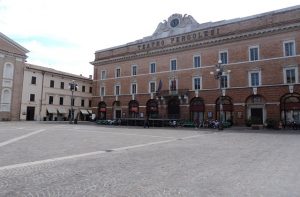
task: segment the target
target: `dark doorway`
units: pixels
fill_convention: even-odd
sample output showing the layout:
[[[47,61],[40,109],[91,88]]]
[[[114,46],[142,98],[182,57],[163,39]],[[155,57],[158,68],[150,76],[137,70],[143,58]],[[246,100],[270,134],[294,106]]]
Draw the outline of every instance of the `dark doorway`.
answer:
[[[28,121],[30,121],[34,120],[35,111],[35,107],[27,107],[26,120]]]
[[[173,98],[169,100],[168,105],[168,118],[171,119],[179,119],[180,117],[180,102],[178,98]]]
[[[116,115],[115,113],[116,116],[116,119],[120,119],[121,117],[121,110],[117,110],[115,111]]]
[[[253,123],[256,124],[263,124],[263,109],[261,108],[251,108],[251,118]]]

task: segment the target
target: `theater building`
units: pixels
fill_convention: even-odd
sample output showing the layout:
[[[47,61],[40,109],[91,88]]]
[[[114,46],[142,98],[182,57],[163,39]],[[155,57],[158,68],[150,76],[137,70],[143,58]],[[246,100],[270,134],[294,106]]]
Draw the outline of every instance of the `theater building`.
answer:
[[[20,111],[22,92],[23,72],[25,64],[27,57],[28,50],[23,47],[0,32],[0,120],[19,120],[20,115]]]
[[[300,6],[295,6],[247,17],[215,22],[199,23],[190,15],[173,14],[166,20],[160,23],[152,35],[127,44],[96,51],[94,62],[94,78],[93,109],[98,119],[110,119],[127,118],[138,119],[148,117],[152,119],[176,119],[202,122],[208,119],[219,119],[221,113],[223,120],[229,121],[236,125],[244,125],[248,119],[258,124],[264,124],[269,119],[286,122],[291,121],[300,121],[300,88],[299,84],[300,42]],[[223,69],[216,80],[216,67],[219,63]]]

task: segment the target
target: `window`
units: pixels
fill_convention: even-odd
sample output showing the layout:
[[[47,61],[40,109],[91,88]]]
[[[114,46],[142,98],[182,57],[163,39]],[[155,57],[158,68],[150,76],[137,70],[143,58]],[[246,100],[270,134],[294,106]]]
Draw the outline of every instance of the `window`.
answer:
[[[258,46],[252,46],[254,47],[250,47],[249,50],[249,61],[255,61],[259,60],[259,50]]]
[[[288,41],[284,42],[284,56],[294,56],[295,54],[295,41]]]
[[[132,65],[131,70],[131,74],[132,76],[136,76],[137,74],[137,65]]]
[[[35,86],[36,82],[36,77],[34,76],[32,76],[31,80],[31,84],[34,84]]]
[[[170,61],[170,69],[171,71],[176,70],[177,70],[177,61],[178,60],[174,59]]]
[[[173,79],[169,81],[170,87],[171,92],[172,91],[176,91],[177,90],[176,86],[177,88],[177,83],[176,79]]]
[[[201,60],[200,56],[194,56],[193,61],[194,68],[199,68],[201,65]]]
[[[149,91],[150,93],[154,93],[156,90],[156,83],[154,82],[150,82],[149,85]]]
[[[222,64],[228,64],[228,52],[226,51],[221,51],[219,54],[219,58],[222,62]]]
[[[89,88],[89,93],[92,93],[92,87]]]
[[[115,77],[117,78],[121,77],[121,69],[119,68],[118,67],[115,71]]]
[[[227,88],[228,86],[228,76],[227,75],[223,75],[222,77],[221,75],[221,88]]]
[[[62,89],[64,89],[64,82],[61,82],[60,87]]]
[[[64,101],[64,99],[65,98],[61,97],[60,98],[59,104],[62,105],[63,105]]]
[[[116,85],[115,88],[115,95],[120,95],[120,85]]]
[[[193,80],[193,90],[200,90],[201,88],[201,78],[199,77],[194,77]]]
[[[9,63],[5,63],[3,73],[3,78],[12,79],[13,79],[13,74],[14,68],[13,64]]]
[[[83,98],[81,101],[81,107],[84,107],[85,102]]]
[[[137,92],[137,84],[136,83],[132,83],[131,86],[131,94],[136,94]]]
[[[251,87],[255,87],[261,85],[260,80],[260,72],[258,71],[251,71],[253,72],[249,72],[249,86]]]
[[[30,94],[30,102],[34,102],[35,100],[35,94]]]
[[[10,89],[3,89],[2,92],[1,96],[1,100],[0,111],[5,111],[9,112],[10,110],[11,98],[12,94]]]
[[[150,63],[150,73],[156,73],[156,63]]]
[[[93,106],[92,105],[92,101],[90,99],[89,101],[89,107]]]
[[[50,80],[50,87],[53,88],[54,88],[54,80]]]
[[[85,92],[85,86],[83,84],[82,88],[82,92]]]
[[[75,103],[75,99],[73,98],[71,98],[71,104],[73,107]]]
[[[290,84],[294,83],[298,83],[298,69],[294,67],[289,67],[291,68],[284,68],[284,83]]]
[[[105,96],[105,87],[101,87],[100,90],[100,96]]]
[[[102,80],[106,79],[106,72],[107,71],[103,70],[101,72],[101,78]]]
[[[53,104],[53,96],[49,96],[49,104]]]

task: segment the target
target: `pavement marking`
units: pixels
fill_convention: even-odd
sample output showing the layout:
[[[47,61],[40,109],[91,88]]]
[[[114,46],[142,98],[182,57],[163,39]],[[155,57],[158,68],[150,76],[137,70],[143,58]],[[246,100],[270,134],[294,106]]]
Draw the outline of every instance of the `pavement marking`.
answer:
[[[106,133],[120,135],[136,136],[150,137],[157,138],[164,138],[171,139],[175,139],[175,137],[160,136],[152,135],[139,134],[131,133],[132,134],[128,133],[115,132],[103,131],[94,131],[97,132]]]
[[[42,132],[46,130],[47,129],[42,129],[35,131],[21,136],[5,141],[0,143],[0,147],[3,147],[4,146],[18,141],[31,136]]]
[[[116,148],[102,151],[97,151],[86,153],[74,155],[67,156],[54,158],[50,159],[42,160],[31,162],[17,164],[5,166],[0,167],[0,171],[9,170],[19,168],[32,166],[44,164],[52,162],[67,160],[71,160],[80,158],[108,153],[108,154],[112,152],[120,151],[138,148],[149,146],[166,143],[173,142],[177,141],[178,139],[182,140],[200,137],[204,135],[203,134],[201,135],[196,135],[180,138],[176,138],[168,140],[159,141],[142,144],[135,145],[123,147]]]

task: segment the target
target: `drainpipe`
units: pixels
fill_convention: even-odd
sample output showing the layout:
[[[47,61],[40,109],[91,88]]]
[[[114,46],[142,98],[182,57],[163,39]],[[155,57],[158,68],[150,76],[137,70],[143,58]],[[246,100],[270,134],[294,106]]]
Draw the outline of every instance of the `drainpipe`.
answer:
[[[44,120],[43,119],[41,115],[42,107],[43,98],[44,86],[44,77],[45,73],[46,72],[42,71],[42,80],[41,93],[40,104],[40,108],[39,113],[40,121]]]

